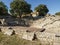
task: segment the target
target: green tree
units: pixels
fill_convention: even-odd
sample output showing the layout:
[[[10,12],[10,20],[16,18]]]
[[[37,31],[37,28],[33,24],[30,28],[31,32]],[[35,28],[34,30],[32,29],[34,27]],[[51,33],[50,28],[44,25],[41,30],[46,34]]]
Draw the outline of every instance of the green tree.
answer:
[[[13,0],[13,2],[11,2],[10,6],[11,10],[10,8],[10,13],[13,15],[18,15],[21,19],[22,14],[26,14],[31,13],[31,5],[27,3],[27,2],[23,0],[24,1],[20,0]]]
[[[58,13],[55,13],[55,15],[60,15],[60,12],[56,12]]]
[[[2,2],[0,2],[0,15],[6,15],[8,12],[7,6]]]
[[[39,12],[39,16],[45,16],[49,11],[46,5],[42,4],[38,5],[35,9],[35,11]]]

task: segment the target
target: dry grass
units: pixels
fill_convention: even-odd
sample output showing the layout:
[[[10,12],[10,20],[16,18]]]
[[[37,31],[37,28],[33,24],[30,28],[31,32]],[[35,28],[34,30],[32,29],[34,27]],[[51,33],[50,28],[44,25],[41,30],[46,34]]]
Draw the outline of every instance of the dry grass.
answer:
[[[29,41],[22,39],[18,38],[17,35],[9,36],[5,35],[1,33],[0,34],[0,45],[41,45],[39,41]]]
[[[5,35],[0,32],[0,45],[42,45],[40,41],[39,40],[31,41],[25,40],[20,38],[16,35],[10,36]],[[43,45],[51,45],[49,44],[44,44],[43,42]]]

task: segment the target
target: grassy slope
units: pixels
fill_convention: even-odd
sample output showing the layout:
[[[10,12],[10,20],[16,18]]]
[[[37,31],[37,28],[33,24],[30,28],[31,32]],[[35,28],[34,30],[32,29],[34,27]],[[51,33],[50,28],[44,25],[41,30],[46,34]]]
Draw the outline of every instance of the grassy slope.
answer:
[[[5,35],[0,32],[0,45],[41,45],[39,41],[29,41],[18,38],[16,35],[10,36]]]

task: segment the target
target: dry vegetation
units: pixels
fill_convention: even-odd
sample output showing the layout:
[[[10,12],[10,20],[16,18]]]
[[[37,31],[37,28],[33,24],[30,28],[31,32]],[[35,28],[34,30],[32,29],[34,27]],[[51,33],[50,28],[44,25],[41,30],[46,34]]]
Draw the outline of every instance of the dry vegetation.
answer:
[[[29,41],[22,39],[18,38],[16,35],[10,36],[5,35],[1,33],[0,34],[0,45],[41,45],[40,41]]]

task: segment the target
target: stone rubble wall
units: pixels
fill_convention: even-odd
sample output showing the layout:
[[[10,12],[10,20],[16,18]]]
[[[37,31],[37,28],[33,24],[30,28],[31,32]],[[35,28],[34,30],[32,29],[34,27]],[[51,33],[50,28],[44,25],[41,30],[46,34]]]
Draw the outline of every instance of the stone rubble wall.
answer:
[[[47,40],[52,40],[53,44],[54,45],[60,45],[60,16],[49,16],[44,18],[43,18],[36,21],[34,21],[34,24],[33,22],[32,27],[43,28],[47,29],[43,32],[45,33],[41,32],[43,33],[38,33],[37,31],[37,35],[38,39],[42,40],[41,41],[42,43],[45,38],[47,42]],[[57,38],[56,36],[57,34]]]
[[[16,34],[21,38],[32,41],[34,38],[34,34],[36,34],[36,38],[41,41],[42,45],[46,44],[50,44],[50,45],[54,44],[54,45],[59,44],[60,44],[60,38],[59,38],[55,36],[56,34],[55,33],[47,32],[38,32],[40,31],[34,32],[26,32],[27,28],[26,30],[24,29],[16,29],[15,27],[11,27],[14,29],[11,30],[10,31],[9,27],[2,27],[1,29],[3,33],[9,35],[9,36],[12,35],[13,30],[15,31],[15,35]],[[18,30],[19,30],[19,31],[18,32]],[[8,32],[8,33],[7,34],[7,32]],[[57,44],[55,44],[55,43],[56,43]]]

